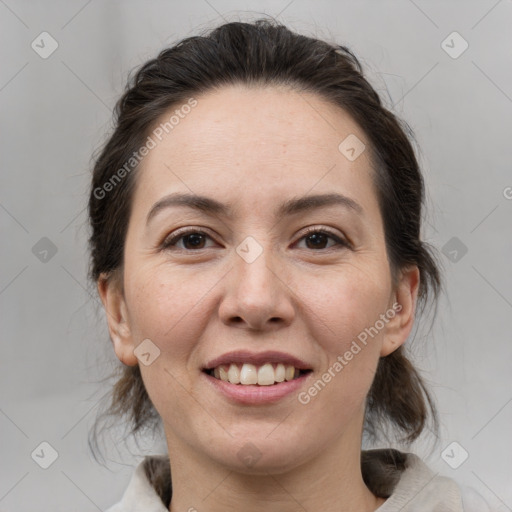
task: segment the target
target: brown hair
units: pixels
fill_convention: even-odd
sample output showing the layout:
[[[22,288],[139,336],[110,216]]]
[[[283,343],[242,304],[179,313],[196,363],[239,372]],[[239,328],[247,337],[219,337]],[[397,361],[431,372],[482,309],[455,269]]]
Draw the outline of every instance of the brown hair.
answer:
[[[143,144],[156,120],[172,106],[187,102],[191,97],[227,84],[286,85],[300,91],[312,92],[340,107],[350,114],[367,135],[380,209],[384,223],[386,245],[393,279],[399,270],[411,265],[419,266],[420,278],[417,309],[422,313],[429,298],[436,305],[441,286],[440,274],[430,246],[419,239],[424,199],[424,183],[414,151],[408,137],[414,138],[409,126],[384,107],[378,95],[363,75],[361,64],[347,47],[300,35],[272,20],[261,19],[252,23],[232,22],[221,25],[205,35],[186,38],[145,63],[128,82],[126,90],[115,106],[115,130],[102,149],[94,165],[89,204],[89,214],[92,231],[90,238],[90,278],[95,284],[103,273],[122,282],[123,254],[137,167],[109,189],[108,199],[103,198],[105,186]],[[404,434],[401,440],[410,443],[420,435],[430,415],[437,434],[438,424],[436,408],[419,373],[406,356],[403,346],[381,359],[366,402],[365,431],[372,437],[378,437],[387,423],[393,432]],[[91,438],[95,440],[99,423],[107,417],[127,416],[132,434],[159,423],[160,419],[145,389],[138,366],[128,367],[120,364],[120,377],[114,386],[109,407],[97,418]]]

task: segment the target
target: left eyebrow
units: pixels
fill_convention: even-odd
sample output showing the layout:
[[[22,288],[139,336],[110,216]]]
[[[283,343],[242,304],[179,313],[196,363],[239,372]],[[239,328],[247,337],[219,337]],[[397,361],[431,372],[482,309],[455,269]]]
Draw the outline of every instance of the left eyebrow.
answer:
[[[229,216],[233,210],[232,205],[222,203],[214,199],[204,196],[193,194],[174,193],[164,197],[154,204],[147,215],[146,224],[159,212],[167,208],[174,207],[185,207],[194,209],[211,215],[224,216]],[[286,201],[278,207],[275,214],[276,218],[293,215],[327,206],[340,205],[360,215],[364,215],[364,211],[360,204],[345,195],[335,193],[304,196],[299,198],[293,198]]]
[[[329,194],[322,194],[305,196],[288,200],[280,206],[276,213],[277,217],[288,215],[292,215],[306,211],[310,211],[318,208],[336,205],[340,205],[360,215],[364,215],[364,211],[360,204],[354,200],[344,195],[337,193],[331,193]]]

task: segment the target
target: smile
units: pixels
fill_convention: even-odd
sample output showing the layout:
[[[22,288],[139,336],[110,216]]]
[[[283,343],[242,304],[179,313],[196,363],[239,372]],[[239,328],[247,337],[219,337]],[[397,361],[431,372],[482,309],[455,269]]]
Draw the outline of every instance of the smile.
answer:
[[[312,370],[301,370],[289,364],[277,363],[265,363],[261,365],[257,365],[249,363],[232,363],[228,365],[224,364],[213,368],[204,370],[207,374],[216,379],[233,384],[245,386],[249,385],[268,386],[275,385],[287,381],[291,381],[298,378],[302,375],[310,372]]]

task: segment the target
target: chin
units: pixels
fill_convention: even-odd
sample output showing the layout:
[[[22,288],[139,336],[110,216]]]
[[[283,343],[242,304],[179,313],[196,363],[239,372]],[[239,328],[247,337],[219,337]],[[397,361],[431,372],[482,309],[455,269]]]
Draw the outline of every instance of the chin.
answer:
[[[218,463],[235,472],[254,475],[279,474],[289,471],[306,462],[314,453],[314,447],[308,447],[304,445],[304,437],[295,439],[295,436],[275,436],[275,438],[268,437],[260,432],[252,436],[230,438],[220,450],[216,450],[211,456]]]

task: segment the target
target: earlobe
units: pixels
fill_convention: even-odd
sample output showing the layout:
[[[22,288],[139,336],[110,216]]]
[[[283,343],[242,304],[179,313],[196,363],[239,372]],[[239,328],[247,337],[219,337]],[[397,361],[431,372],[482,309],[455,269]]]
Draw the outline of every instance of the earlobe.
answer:
[[[116,279],[102,274],[97,283],[98,291],[106,313],[107,321],[110,335],[116,355],[121,362],[128,366],[134,366],[138,364],[138,360],[134,354],[135,347],[130,327],[126,304],[123,293]]]
[[[394,311],[394,317],[387,323],[380,356],[384,357],[388,355],[405,343],[412,329],[414,323],[416,306],[419,287],[420,275],[419,270],[417,266],[405,268],[402,272],[399,281],[391,302],[390,310]]]

